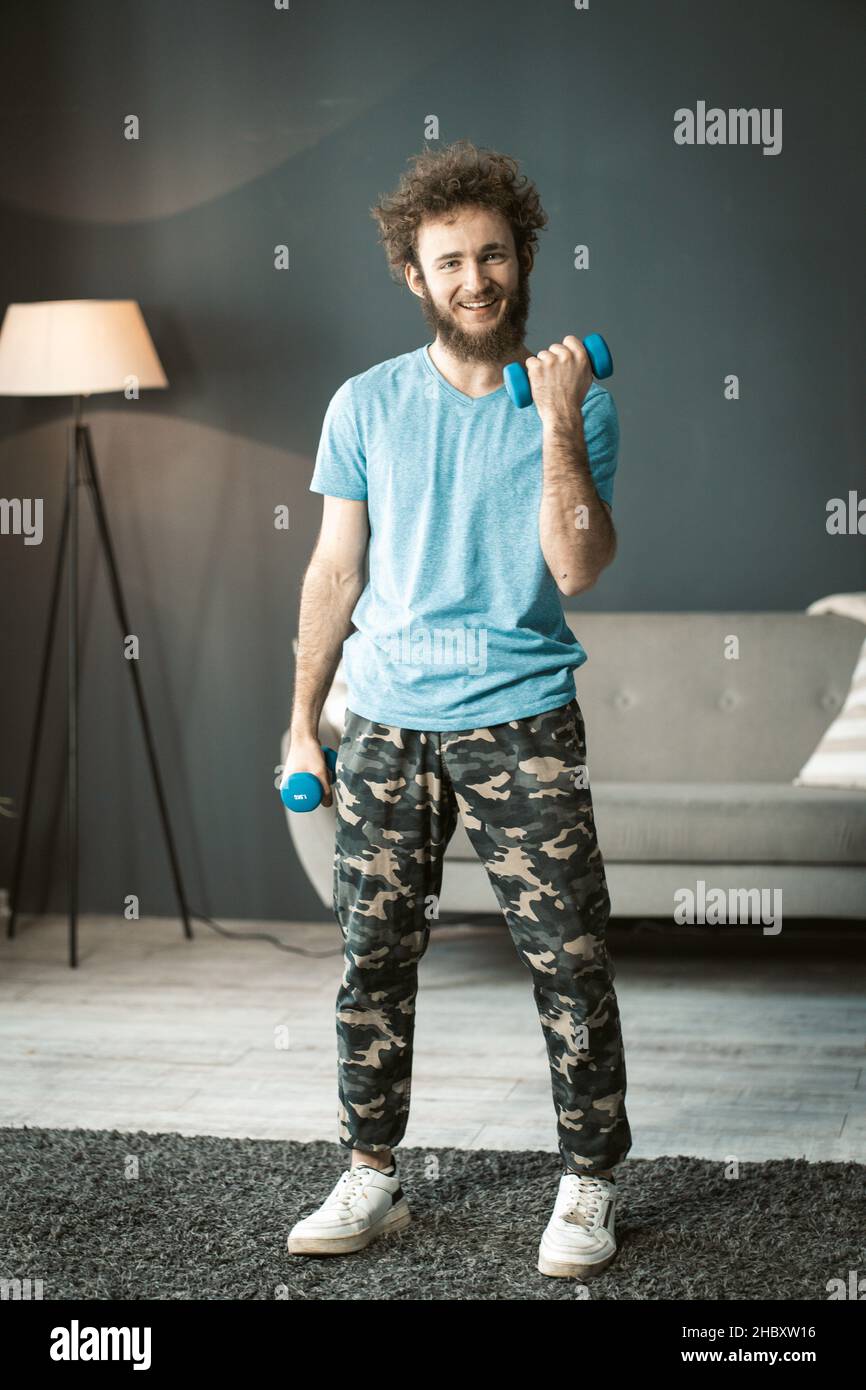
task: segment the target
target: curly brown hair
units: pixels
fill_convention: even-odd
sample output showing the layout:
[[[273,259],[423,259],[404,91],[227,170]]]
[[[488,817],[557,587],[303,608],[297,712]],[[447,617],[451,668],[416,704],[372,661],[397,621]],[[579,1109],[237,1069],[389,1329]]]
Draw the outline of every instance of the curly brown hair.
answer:
[[[538,243],[537,232],[549,222],[535,186],[525,175],[520,175],[517,161],[509,156],[475,146],[470,140],[458,140],[439,151],[427,150],[413,156],[394,193],[382,196],[370,213],[380,227],[379,243],[384,247],[391,277],[403,284],[405,264],[410,263],[420,272],[421,268],[417,253],[417,234],[424,217],[439,216],[461,206],[482,206],[500,211],[510,224],[519,258],[527,245],[535,255]]]

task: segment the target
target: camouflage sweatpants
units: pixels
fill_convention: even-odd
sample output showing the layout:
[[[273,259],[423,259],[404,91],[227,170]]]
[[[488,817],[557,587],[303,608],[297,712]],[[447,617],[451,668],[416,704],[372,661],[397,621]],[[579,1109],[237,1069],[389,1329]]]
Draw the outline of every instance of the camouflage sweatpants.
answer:
[[[607,1170],[627,1155],[632,1141],[625,1107],[626,1073],[612,961],[605,940],[610,904],[586,772],[585,726],[577,700],[536,716],[482,728],[428,733],[372,722],[348,710],[338,753],[334,794],[337,827],[334,866],[334,908],[344,941],[344,969],[337,997],[339,1143],[368,1153],[397,1146],[408,1124],[418,964],[430,940],[429,899],[440,894],[444,853],[460,818],[490,878],[519,956],[528,969],[548,1055],[563,1171],[591,1173]]]

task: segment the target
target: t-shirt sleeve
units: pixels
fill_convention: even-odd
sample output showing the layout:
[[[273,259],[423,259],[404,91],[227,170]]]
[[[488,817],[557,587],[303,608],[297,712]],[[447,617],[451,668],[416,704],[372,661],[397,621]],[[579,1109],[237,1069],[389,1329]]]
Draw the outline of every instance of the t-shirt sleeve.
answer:
[[[366,459],[360,441],[351,380],[346,380],[333,395],[326,410],[309,490],[331,496],[355,500],[366,500],[367,494]]]
[[[612,506],[613,496],[613,483],[618,461],[619,441],[619,423],[617,411],[613,396],[603,387],[585,403],[583,411],[585,438],[590,469],[597,492],[601,500]]]

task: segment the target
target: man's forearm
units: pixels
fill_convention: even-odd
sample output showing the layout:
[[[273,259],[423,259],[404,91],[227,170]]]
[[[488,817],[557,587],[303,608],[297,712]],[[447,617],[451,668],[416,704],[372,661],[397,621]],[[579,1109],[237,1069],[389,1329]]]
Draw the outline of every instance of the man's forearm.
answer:
[[[303,582],[299,616],[299,630],[294,693],[291,720],[291,735],[318,737],[319,722],[323,706],[341,658],[342,646],[352,627],[351,615],[364,586],[364,577],[355,574],[348,576],[313,560],[307,570]]]
[[[615,531],[607,510],[598,496],[591,474],[585,441],[582,417],[579,413],[576,418],[567,421],[545,422],[543,426],[543,490],[539,518],[539,533],[542,552],[561,592],[573,594],[592,586],[605,566],[613,560],[616,546]]]

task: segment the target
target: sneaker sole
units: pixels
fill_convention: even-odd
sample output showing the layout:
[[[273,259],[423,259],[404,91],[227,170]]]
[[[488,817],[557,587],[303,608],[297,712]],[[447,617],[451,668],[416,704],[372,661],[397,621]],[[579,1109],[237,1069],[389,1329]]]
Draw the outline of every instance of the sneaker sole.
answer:
[[[593,1263],[584,1264],[568,1261],[562,1261],[554,1260],[547,1256],[540,1249],[537,1266],[538,1271],[546,1276],[569,1278],[579,1278],[583,1279],[594,1276],[608,1267],[615,1259],[617,1254],[616,1250],[604,1258]]]
[[[412,1218],[405,1198],[389,1210],[385,1216],[365,1230],[343,1237],[289,1236],[287,1240],[287,1249],[290,1254],[344,1254],[362,1250],[376,1238],[404,1229],[410,1222]]]

